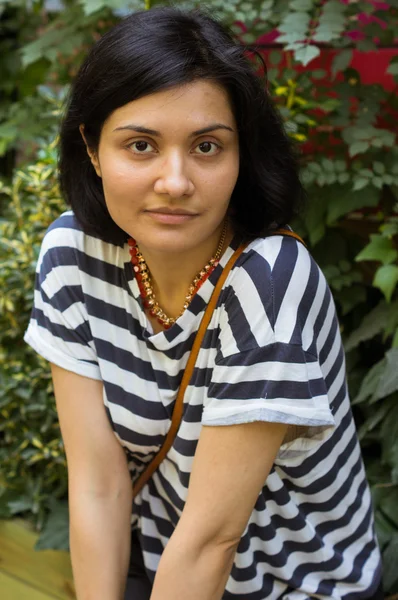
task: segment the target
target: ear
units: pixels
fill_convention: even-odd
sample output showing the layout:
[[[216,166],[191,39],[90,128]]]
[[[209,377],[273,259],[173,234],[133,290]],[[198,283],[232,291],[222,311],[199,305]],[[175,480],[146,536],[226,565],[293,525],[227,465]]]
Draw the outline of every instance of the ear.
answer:
[[[84,132],[84,124],[79,125],[79,130],[85,144],[87,152],[90,158],[92,164],[98,176],[101,177],[101,171],[99,162],[97,154],[90,148],[87,142]]]

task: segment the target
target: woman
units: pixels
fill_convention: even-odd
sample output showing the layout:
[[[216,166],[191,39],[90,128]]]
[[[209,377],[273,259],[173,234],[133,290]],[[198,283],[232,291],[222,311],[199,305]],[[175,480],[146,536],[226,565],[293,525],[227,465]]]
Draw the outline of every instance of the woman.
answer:
[[[100,599],[202,600],[237,599],[244,600],[329,598],[350,600],[380,597],[380,556],[374,534],[371,503],[345,385],[344,358],[334,306],[326,281],[302,244],[289,236],[271,235],[276,227],[289,223],[302,194],[296,163],[280,121],[261,82],[229,34],[207,15],[168,8],[136,13],[120,23],[94,46],[76,78],[61,131],[60,177],[63,192],[72,209],[53,222],[44,239],[38,263],[34,310],[25,340],[51,363],[58,413],[68,461],[72,560],[78,600]],[[204,310],[229,258],[243,240],[248,244],[228,276],[211,319],[185,396],[182,422],[167,457],[132,502],[132,489],[138,476],[157,453],[169,429],[174,402]]]

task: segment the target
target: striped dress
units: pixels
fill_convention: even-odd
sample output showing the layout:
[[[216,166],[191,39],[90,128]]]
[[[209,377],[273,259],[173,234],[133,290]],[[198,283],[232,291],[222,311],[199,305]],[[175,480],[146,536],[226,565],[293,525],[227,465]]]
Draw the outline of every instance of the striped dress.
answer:
[[[375,537],[371,501],[347,393],[344,356],[333,299],[324,277],[304,246],[292,238],[275,236],[252,240],[227,277],[201,347],[192,379],[184,397],[184,416],[172,448],[154,476],[136,497],[132,511],[132,528],[138,528],[148,575],[152,581],[164,548],[184,508],[194,454],[202,425],[225,425],[258,421],[291,423],[293,434],[281,447],[242,536],[223,599],[249,600],[366,599],[376,591],[381,577],[380,555]],[[219,275],[239,242],[233,238],[218,266],[193,299],[189,307],[170,329],[154,334],[144,312],[127,245],[116,246],[84,233],[70,210],[56,219],[45,235],[37,265],[34,304],[25,339],[40,355],[65,369],[103,382],[103,401],[117,439],[124,446],[133,482],[160,448],[169,428],[173,406],[196,332]]]

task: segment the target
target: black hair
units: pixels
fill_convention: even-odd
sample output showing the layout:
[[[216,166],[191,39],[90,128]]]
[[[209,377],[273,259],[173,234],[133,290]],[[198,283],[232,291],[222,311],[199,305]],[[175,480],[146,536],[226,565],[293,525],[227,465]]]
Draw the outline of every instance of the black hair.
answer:
[[[83,124],[87,142],[94,151],[98,148],[102,126],[110,114],[118,108],[141,97],[203,78],[220,84],[227,91],[238,128],[240,156],[239,176],[230,201],[233,224],[236,232],[246,239],[252,239],[265,234],[273,226],[287,224],[297,211],[303,196],[294,148],[285,131],[282,121],[269,96],[264,79],[258,75],[243,46],[235,41],[229,30],[202,10],[185,11],[172,7],[163,7],[134,13],[121,21],[101,38],[92,48],[80,69],[72,87],[65,116],[61,125],[59,166],[61,190],[85,232],[122,245],[128,236],[114,223],[106,207],[101,178],[97,176],[89,158],[78,125]]]

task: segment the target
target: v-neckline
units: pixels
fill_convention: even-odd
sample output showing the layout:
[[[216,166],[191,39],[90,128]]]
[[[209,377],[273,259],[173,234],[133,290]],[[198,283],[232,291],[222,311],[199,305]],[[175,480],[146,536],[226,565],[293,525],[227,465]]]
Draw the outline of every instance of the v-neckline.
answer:
[[[139,318],[143,333],[143,338],[160,350],[166,350],[180,341],[180,336],[187,328],[190,330],[209,301],[212,293],[224,267],[233,253],[239,245],[240,241],[240,236],[235,234],[221,257],[217,267],[196,293],[187,309],[177,318],[175,322],[169,329],[165,329],[155,332],[145,310],[138,285],[130,258],[129,247],[127,242],[125,246],[125,258],[124,269],[129,291],[135,298],[139,306]]]

